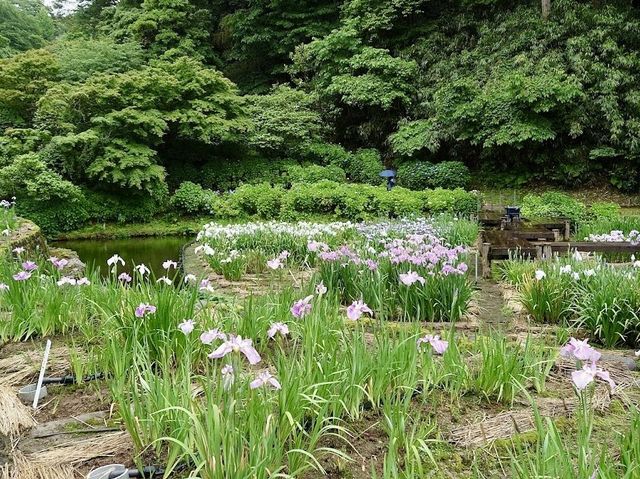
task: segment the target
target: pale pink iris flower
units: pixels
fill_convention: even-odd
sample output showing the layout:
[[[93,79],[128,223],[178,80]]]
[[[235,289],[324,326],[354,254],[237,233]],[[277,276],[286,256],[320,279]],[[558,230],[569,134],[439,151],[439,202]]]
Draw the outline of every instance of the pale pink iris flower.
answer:
[[[32,261],[26,261],[22,263],[22,265],[23,269],[28,272],[31,272],[37,269],[38,267],[36,263]]]
[[[225,341],[227,340],[227,335],[219,330],[220,329],[215,328],[202,333],[200,336],[200,340],[202,344],[209,345],[214,341],[218,339]]]
[[[427,343],[431,345],[435,353],[441,355],[445,353],[448,347],[449,341],[441,340],[439,335],[432,335],[428,334],[417,340],[417,345],[420,350],[422,344],[427,344]]]
[[[572,337],[569,341],[560,351],[560,355],[563,357],[580,361],[587,361],[594,362],[599,360],[602,354],[588,344],[588,339],[581,341]]]
[[[183,334],[188,335],[194,330],[195,326],[195,321],[192,319],[187,319],[178,325],[178,327],[182,332]]]
[[[230,335],[228,339],[214,351],[207,356],[211,359],[218,359],[223,357],[232,352],[238,352],[244,354],[250,364],[257,364],[261,359],[259,354],[253,346],[251,339],[244,339],[240,336]]]
[[[402,283],[407,286],[410,286],[417,282],[419,282],[424,285],[426,280],[416,272],[410,270],[406,273],[399,274],[399,278]]]
[[[584,389],[597,378],[599,378],[607,382],[613,391],[615,388],[615,382],[610,378],[610,374],[597,366],[594,360],[592,362],[585,364],[582,369],[572,372],[572,380],[575,386],[579,391]]]
[[[361,300],[357,300],[359,301],[354,301],[351,305],[347,307],[347,316],[349,320],[355,321],[359,319],[365,313],[372,315],[373,311]]]
[[[291,306],[290,310],[293,316],[299,319],[302,318],[311,312],[312,306],[310,303],[313,298],[313,295],[309,295],[303,299],[297,301]]]
[[[143,317],[147,314],[152,314],[156,312],[156,307],[153,305],[146,303],[140,303],[138,307],[136,308],[135,312],[135,316],[139,318]]]
[[[267,332],[268,337],[272,339],[276,336],[277,333],[279,333],[283,336],[287,336],[289,333],[289,329],[287,325],[283,323],[279,322],[276,322],[272,324],[271,325]]]
[[[250,388],[255,389],[259,388],[263,386],[269,385],[276,389],[281,389],[281,385],[278,380],[274,377],[268,371],[264,371],[259,373],[255,380],[250,383]]]
[[[132,278],[128,273],[124,272],[119,275],[118,276],[118,280],[124,283],[130,283],[132,280]]]
[[[68,260],[64,259],[60,259],[56,257],[50,257],[49,260],[52,264],[57,270],[62,270],[68,264]]]
[[[267,261],[267,265],[270,269],[275,270],[283,268],[284,266],[279,258],[274,258],[272,259]]]
[[[13,274],[13,279],[16,281],[23,281],[28,280],[31,276],[32,274],[29,272],[25,271],[21,271],[14,275]]]

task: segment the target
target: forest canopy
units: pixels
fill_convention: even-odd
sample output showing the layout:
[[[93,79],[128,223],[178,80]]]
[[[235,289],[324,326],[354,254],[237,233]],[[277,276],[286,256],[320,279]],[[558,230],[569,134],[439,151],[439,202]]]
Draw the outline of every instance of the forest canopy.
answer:
[[[640,187],[640,7],[629,1],[552,0],[549,15],[543,15],[540,2],[488,0],[341,0],[255,0],[86,0],[72,15],[56,16],[36,0],[0,1],[0,195],[17,195],[29,209],[43,208],[47,197],[70,203],[98,201],[132,202],[150,214],[185,180],[213,190],[233,189],[243,183],[272,182],[301,164],[334,168],[318,176],[343,175],[353,181],[377,183],[376,171],[391,165],[410,175],[438,165],[463,164],[472,169],[474,181],[513,186],[542,181],[568,186],[608,183],[626,192]],[[406,178],[405,184],[424,185],[420,178]]]

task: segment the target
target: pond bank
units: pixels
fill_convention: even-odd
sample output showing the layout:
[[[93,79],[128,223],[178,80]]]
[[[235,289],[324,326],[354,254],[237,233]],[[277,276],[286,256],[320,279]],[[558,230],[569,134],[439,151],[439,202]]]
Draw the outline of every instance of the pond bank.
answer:
[[[87,240],[108,239],[122,239],[140,237],[185,236],[194,237],[205,223],[210,222],[212,218],[205,217],[201,218],[181,218],[176,220],[162,219],[156,219],[145,223],[117,224],[101,224],[91,225],[77,230],[61,233],[49,239],[55,241]]]

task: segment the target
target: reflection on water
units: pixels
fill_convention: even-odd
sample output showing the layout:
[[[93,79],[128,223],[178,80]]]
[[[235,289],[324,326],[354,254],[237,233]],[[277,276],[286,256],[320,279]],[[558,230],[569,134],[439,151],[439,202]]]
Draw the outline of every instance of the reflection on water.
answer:
[[[169,259],[179,262],[181,249],[184,245],[190,242],[191,238],[183,236],[168,236],[164,237],[141,237],[121,239],[95,239],[62,241],[52,242],[51,246],[75,250],[85,264],[99,268],[102,275],[109,275],[109,269],[106,264],[107,259],[116,254],[120,255],[126,262],[125,267],[119,266],[118,272],[125,271],[132,275],[133,264],[139,264],[143,263],[158,277],[163,276],[165,272],[162,267],[162,262]],[[169,276],[174,276],[172,270]]]

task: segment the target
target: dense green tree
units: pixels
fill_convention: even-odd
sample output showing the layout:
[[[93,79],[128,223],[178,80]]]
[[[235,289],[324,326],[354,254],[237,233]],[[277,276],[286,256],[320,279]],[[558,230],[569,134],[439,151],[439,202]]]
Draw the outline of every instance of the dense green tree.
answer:
[[[46,50],[32,50],[0,61],[0,129],[11,127],[26,127],[31,125],[32,117],[36,109],[37,102],[50,85],[52,81],[56,80],[59,72],[59,66],[54,55]]]
[[[123,73],[94,75],[85,82],[78,84],[61,84],[53,87],[40,99],[34,122],[37,128],[48,131],[54,136],[51,141],[42,151],[49,162],[76,182],[87,181],[94,183],[112,185],[123,189],[145,190],[153,194],[159,184],[164,184],[165,174],[160,151],[174,141],[183,141],[213,146],[228,143],[240,142],[248,128],[234,85],[216,71],[205,67],[197,61],[183,57],[171,62],[155,62],[144,68]]]
[[[247,114],[252,120],[254,126],[248,140],[249,145],[269,156],[292,157],[298,157],[305,152],[312,143],[321,140],[324,127],[320,114],[314,110],[318,100],[316,96],[284,86],[280,86],[268,94],[246,96],[247,104]]]
[[[300,46],[296,50],[291,71],[299,85],[318,93],[326,118],[334,124],[336,138],[340,141],[366,145],[371,144],[380,147],[386,140],[390,128],[408,109],[411,104],[414,91],[413,81],[417,72],[417,64],[413,61],[393,56],[388,50],[368,46],[361,39],[355,29],[348,27],[334,31],[325,37]]]
[[[338,25],[339,2],[322,0],[241,0],[234,3],[234,8],[222,19],[219,37],[225,57],[229,63],[226,69],[232,79],[247,90],[264,90],[269,88],[275,80],[286,81],[285,65],[290,63],[289,57],[297,45],[308,42],[315,38],[325,36]]]
[[[143,0],[142,2],[128,1],[102,8],[100,16],[101,20],[97,28],[100,32],[122,42],[135,41],[145,50],[150,58],[163,58],[167,60],[181,56],[188,56],[212,64],[218,63],[217,55],[213,47],[213,35],[215,30],[216,14],[207,1],[197,2],[190,0]]]
[[[0,0],[0,58],[7,57],[13,54],[42,46],[56,35],[56,27],[49,12],[40,0]]]

